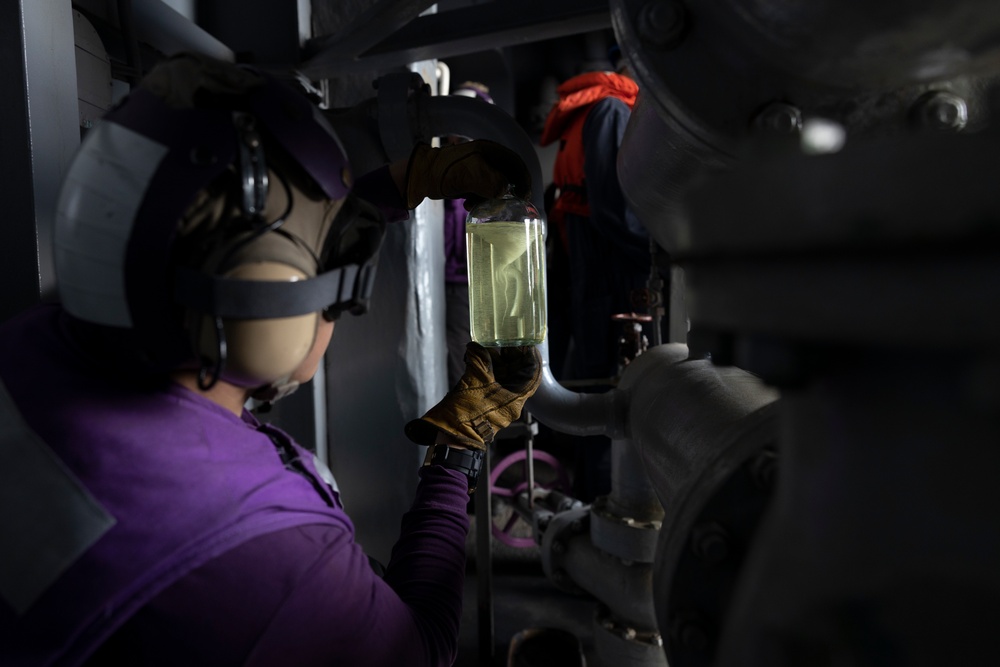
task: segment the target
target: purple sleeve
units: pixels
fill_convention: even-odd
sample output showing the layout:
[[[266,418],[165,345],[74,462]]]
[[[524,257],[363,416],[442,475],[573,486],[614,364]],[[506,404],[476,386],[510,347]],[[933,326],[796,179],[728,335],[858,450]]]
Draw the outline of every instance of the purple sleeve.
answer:
[[[373,572],[367,556],[354,540],[353,527],[345,515],[343,524],[314,524],[283,530],[251,540],[186,575],[155,599],[126,626],[131,641],[148,649],[146,665],[211,665],[237,663],[258,667],[285,664],[301,667],[326,667],[334,665],[399,666],[450,666],[456,657],[465,567],[465,539],[469,527],[467,481],[461,474],[435,465],[419,469],[421,479],[412,508],[403,518],[401,534],[383,580]]]
[[[294,664],[298,666],[340,664],[436,666],[451,665],[456,657],[465,567],[465,540],[469,523],[466,507],[468,501],[467,480],[456,472],[433,466],[420,469],[421,480],[412,509],[403,517],[401,535],[394,548],[384,580],[374,574],[364,553],[354,542],[327,544],[272,620],[247,665]]]
[[[387,165],[361,176],[357,179],[352,189],[353,193],[378,207],[384,216],[387,222],[398,222],[406,219],[409,215],[405,202],[390,174],[389,166]]]

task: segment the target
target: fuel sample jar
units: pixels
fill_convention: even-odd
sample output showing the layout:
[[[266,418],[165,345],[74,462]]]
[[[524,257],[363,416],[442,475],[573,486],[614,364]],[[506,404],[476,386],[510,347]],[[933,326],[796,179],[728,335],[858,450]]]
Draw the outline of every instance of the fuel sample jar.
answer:
[[[470,327],[472,340],[488,347],[537,345],[544,341],[547,329],[544,224],[536,208],[528,202],[515,197],[509,192],[501,197],[484,201],[469,211],[466,222],[467,258],[469,289]]]

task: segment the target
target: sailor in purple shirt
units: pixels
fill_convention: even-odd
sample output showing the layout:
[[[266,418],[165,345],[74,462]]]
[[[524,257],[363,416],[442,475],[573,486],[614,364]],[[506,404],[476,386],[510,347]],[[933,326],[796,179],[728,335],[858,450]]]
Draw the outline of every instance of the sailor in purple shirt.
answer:
[[[457,153],[420,144],[409,159],[354,180],[338,137],[304,96],[258,71],[185,53],[162,63],[88,134],[67,175],[59,203],[54,245],[61,303],[38,306],[0,326],[0,453],[6,464],[4,489],[19,505],[0,519],[0,665],[75,665],[448,665],[454,661],[461,610],[468,497],[493,434],[514,420],[539,383],[540,361],[534,348],[490,350],[471,344],[460,384],[405,431],[412,441],[429,446],[416,495],[384,573],[377,574],[358,545],[329,470],[281,430],[260,422],[244,406],[250,398],[274,402],[313,377],[341,312],[365,312],[387,218],[427,197],[496,196],[508,181],[527,183],[527,170],[509,150],[489,142],[472,142]],[[477,167],[449,177],[449,165],[460,158]]]

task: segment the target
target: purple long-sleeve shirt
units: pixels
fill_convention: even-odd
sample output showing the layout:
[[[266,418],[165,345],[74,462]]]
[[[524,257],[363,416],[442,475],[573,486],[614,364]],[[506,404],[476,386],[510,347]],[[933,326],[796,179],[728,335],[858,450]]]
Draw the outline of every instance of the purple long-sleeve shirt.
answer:
[[[88,665],[131,664],[151,667],[244,665],[251,666],[292,665],[299,667],[339,665],[450,665],[455,658],[464,571],[464,538],[468,523],[465,507],[467,482],[456,472],[433,465],[421,470],[421,481],[412,510],[404,516],[401,536],[382,580],[374,573],[366,556],[354,541],[353,528],[313,524],[270,533],[243,544],[185,576],[146,605]]]
[[[322,482],[310,455],[277,429],[260,423],[247,412],[240,418],[199,395],[171,383],[125,388],[78,348],[60,308],[45,305],[0,326],[0,377],[24,420],[115,522],[25,609],[17,609],[0,597],[0,664],[9,665],[82,664],[177,665],[449,665],[456,655],[465,559],[467,482],[461,474],[436,466],[423,467],[412,510],[406,514],[384,580],[374,573],[334,490]],[[298,462],[297,467],[282,463],[282,450]],[[4,542],[4,549],[18,549],[17,540]]]

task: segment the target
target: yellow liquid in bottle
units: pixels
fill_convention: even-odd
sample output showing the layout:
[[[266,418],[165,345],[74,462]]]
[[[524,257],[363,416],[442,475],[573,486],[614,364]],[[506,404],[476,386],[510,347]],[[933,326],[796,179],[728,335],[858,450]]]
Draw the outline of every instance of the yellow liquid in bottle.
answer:
[[[546,306],[544,249],[541,220],[524,221],[496,221],[481,223],[466,223],[469,282],[470,322],[472,340],[486,346],[512,346],[537,345],[544,341],[546,333]]]

